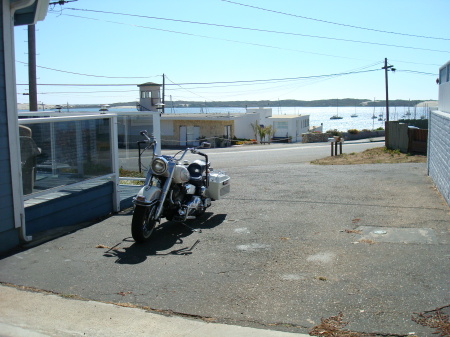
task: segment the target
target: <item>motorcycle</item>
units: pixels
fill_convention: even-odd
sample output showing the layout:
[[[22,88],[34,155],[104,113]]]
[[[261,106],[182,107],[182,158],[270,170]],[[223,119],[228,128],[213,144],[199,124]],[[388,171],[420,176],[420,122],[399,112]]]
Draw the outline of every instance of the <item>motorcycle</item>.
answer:
[[[157,141],[144,130],[139,133],[147,139],[140,142],[145,144],[144,151],[152,149],[153,153],[150,165],[147,172],[144,185],[133,199],[134,207],[131,228],[132,236],[136,242],[141,243],[146,242],[150,237],[157,224],[161,222],[162,217],[172,221],[183,223],[187,220],[194,219],[204,214],[207,208],[211,206],[211,202],[219,199],[230,191],[230,177],[221,172],[216,172],[211,168],[207,155],[196,148],[187,148],[178,152],[174,156],[156,154]],[[188,152],[201,156],[204,160],[196,160],[192,162],[183,159]]]

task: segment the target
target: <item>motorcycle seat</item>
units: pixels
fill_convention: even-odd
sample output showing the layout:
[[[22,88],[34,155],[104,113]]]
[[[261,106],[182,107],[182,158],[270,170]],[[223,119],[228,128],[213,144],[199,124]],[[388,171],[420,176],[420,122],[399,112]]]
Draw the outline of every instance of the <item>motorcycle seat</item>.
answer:
[[[196,160],[188,166],[188,170],[190,175],[190,179],[189,182],[197,186],[199,186],[203,184],[203,180],[206,169],[206,163],[202,161],[198,160]]]

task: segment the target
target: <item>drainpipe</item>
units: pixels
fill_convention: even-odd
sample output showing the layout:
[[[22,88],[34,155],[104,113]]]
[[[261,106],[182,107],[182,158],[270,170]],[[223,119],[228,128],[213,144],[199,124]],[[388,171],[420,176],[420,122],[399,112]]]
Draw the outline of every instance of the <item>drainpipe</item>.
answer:
[[[15,1],[10,4],[11,15],[13,15],[15,11],[19,10],[26,7],[30,6],[37,0],[17,0],[19,1]],[[28,242],[32,240],[32,237],[27,235],[26,233],[26,229],[24,215],[22,212],[20,215],[20,226],[19,231],[20,239],[24,242]]]

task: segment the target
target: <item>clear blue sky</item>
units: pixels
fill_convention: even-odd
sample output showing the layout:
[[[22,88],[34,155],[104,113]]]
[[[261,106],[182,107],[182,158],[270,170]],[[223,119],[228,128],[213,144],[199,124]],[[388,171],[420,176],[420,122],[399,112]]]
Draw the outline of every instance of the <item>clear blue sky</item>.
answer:
[[[50,6],[46,19],[36,25],[37,48],[38,84],[131,84],[131,86],[38,86],[38,100],[46,104],[70,104],[89,103],[104,104],[138,100],[138,89],[135,85],[149,81],[161,83],[163,73],[167,75],[166,99],[210,101],[229,100],[272,100],[293,99],[304,100],[344,98],[385,99],[383,62],[385,57],[398,71],[389,74],[390,99],[437,99],[438,87],[435,82],[439,67],[450,59],[450,0],[384,0],[372,1],[350,0],[283,0],[273,1],[232,0],[236,3],[219,0],[129,0],[80,0],[60,6]],[[28,84],[27,59],[27,27],[15,27],[17,84]],[[169,84],[227,82],[295,78],[304,77],[296,80],[243,83],[176,85]],[[18,101],[26,104],[28,97],[21,94],[28,91],[28,86],[18,85]],[[330,77],[316,78],[311,76],[337,74],[377,69],[377,71]],[[214,25],[234,26],[238,28],[223,27]]]

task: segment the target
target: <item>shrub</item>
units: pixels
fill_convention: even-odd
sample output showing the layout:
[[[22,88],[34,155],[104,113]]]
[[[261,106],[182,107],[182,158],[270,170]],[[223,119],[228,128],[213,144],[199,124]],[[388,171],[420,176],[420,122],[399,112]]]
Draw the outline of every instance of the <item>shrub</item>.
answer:
[[[336,129],[332,129],[334,130],[330,130],[326,131],[326,133],[331,135],[332,136],[341,136],[342,134],[341,132]]]
[[[359,133],[359,130],[355,129],[349,129],[348,132],[350,134],[355,134],[355,135]]]
[[[380,127],[375,130],[377,131],[382,131],[385,129],[382,127]]]

